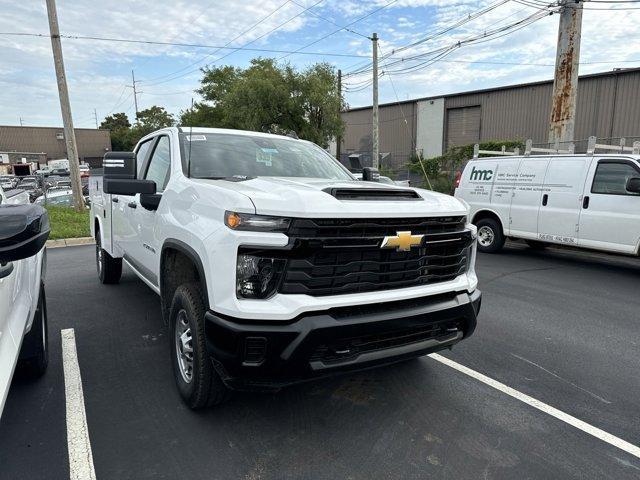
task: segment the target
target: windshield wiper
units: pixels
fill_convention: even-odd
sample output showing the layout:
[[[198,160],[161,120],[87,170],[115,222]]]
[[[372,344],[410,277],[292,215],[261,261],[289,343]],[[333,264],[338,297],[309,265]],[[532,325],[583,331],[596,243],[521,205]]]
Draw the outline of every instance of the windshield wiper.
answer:
[[[256,178],[256,177],[238,175],[235,175],[231,176],[222,176],[200,177],[193,177],[198,179],[219,180],[224,180],[228,181],[237,182],[249,180]]]

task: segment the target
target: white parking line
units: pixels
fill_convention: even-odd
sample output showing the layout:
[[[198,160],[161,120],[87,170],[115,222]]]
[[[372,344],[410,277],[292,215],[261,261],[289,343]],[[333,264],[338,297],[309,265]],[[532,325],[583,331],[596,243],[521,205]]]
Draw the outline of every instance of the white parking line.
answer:
[[[640,459],[640,448],[630,443],[576,418],[530,396],[520,392],[497,381],[436,353],[428,355],[433,359],[481,382],[495,389],[527,404],[570,425],[634,456]]]
[[[61,332],[63,365],[65,385],[67,434],[70,475],[70,480],[95,480],[96,478],[86,416],[81,377],[77,354],[74,329],[63,329]]]

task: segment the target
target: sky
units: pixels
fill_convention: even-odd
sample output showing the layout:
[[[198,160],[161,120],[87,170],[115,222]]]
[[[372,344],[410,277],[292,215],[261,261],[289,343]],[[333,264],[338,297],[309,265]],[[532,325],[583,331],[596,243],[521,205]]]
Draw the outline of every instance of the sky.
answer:
[[[132,121],[135,117],[131,73],[134,69],[140,110],[158,104],[175,115],[189,106],[201,79],[201,66],[228,65],[244,67],[255,57],[273,57],[301,69],[324,60],[344,72],[345,96],[350,108],[372,104],[370,77],[371,34],[375,31],[380,39],[380,103],[549,79],[553,77],[559,15],[548,15],[511,33],[465,46],[465,40],[486,34],[541,12],[542,0],[505,0],[483,1],[457,0],[155,0],[56,0],[61,34],[204,45],[204,48],[62,38],[62,43],[75,128],[94,128],[105,116],[124,111]],[[0,0],[0,125],[61,126],[61,120],[50,38],[5,35],[9,33],[49,34],[45,0]],[[584,11],[580,74],[640,67],[640,3],[587,3]],[[225,46],[297,52],[293,54],[216,48]],[[433,64],[435,54],[462,41],[444,57]],[[491,6],[496,8],[475,18],[474,13]],[[402,50],[397,49],[427,39],[419,44]],[[363,73],[347,75],[363,68]],[[410,59],[422,53],[422,59]]]

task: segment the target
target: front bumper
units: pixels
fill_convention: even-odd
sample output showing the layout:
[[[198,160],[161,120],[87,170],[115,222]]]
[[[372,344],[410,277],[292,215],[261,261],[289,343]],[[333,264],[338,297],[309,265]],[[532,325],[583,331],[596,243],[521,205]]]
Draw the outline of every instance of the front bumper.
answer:
[[[359,370],[423,355],[450,347],[473,333],[481,303],[481,293],[477,290],[472,293],[458,292],[399,301],[337,308],[303,314],[287,323],[240,319],[211,312],[205,314],[206,347],[218,372],[229,387],[237,389],[275,389],[294,383],[335,373]]]

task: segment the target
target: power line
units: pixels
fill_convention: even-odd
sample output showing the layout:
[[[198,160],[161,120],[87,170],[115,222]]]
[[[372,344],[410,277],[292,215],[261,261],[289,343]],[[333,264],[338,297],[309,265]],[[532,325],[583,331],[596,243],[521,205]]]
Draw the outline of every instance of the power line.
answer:
[[[290,55],[295,53],[299,53],[303,50],[313,45],[318,43],[327,38],[338,33],[343,30],[373,15],[397,2],[399,0],[392,0],[386,4],[353,21],[342,27],[337,30],[333,31],[310,43],[290,53],[279,58],[278,60],[282,60]]]
[[[182,68],[170,73],[148,80],[150,82],[169,77],[186,70],[202,62],[215,54],[224,48],[229,46],[235,41],[243,36],[258,26],[276,13],[292,1],[290,0],[286,0],[286,1],[253,24],[248,28],[244,30],[229,41],[222,47],[210,47],[215,49],[215,50]]]
[[[347,27],[342,26],[334,21],[311,10],[307,11],[312,15],[336,26],[341,28],[341,29],[354,34],[360,36],[369,40],[368,36]],[[303,8],[305,6],[301,4],[294,0],[290,0],[295,4]]]
[[[98,41],[140,44],[172,46],[194,48],[216,48],[221,50],[246,51],[251,51],[269,53],[298,53],[306,55],[357,58],[370,58],[365,55],[352,54],[333,52],[300,52],[293,50],[240,47],[219,46],[206,44],[180,43],[157,41],[132,39],[109,37],[98,37],[75,35],[67,35],[61,34],[60,37],[64,39]],[[51,38],[48,34],[33,33],[27,32],[0,32],[0,35],[11,36],[21,36]],[[148,80],[143,82],[145,83],[152,81]]]
[[[241,46],[232,48],[232,51],[214,60],[206,66],[207,67],[219,61],[240,50],[245,50],[247,46],[272,33],[293,20],[324,1],[325,0],[319,0],[309,7],[270,30]],[[149,84],[150,85],[156,85],[172,81],[198,71],[201,69],[200,68],[191,70],[169,79]],[[244,31],[240,36],[244,35]],[[230,42],[225,47],[229,46]],[[247,31],[250,31],[253,27],[252,28]]]

